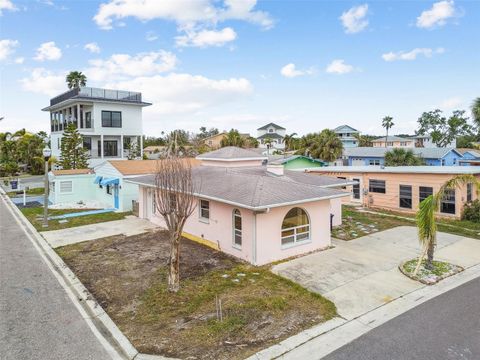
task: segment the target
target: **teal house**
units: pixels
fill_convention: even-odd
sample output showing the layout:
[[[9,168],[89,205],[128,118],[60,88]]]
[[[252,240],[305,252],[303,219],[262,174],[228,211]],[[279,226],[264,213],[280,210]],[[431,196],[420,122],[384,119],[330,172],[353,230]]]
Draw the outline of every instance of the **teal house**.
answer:
[[[320,160],[301,155],[292,155],[287,157],[277,157],[273,160],[269,160],[269,163],[275,165],[283,165],[285,170],[292,170],[306,168],[314,168],[326,166],[328,164]]]

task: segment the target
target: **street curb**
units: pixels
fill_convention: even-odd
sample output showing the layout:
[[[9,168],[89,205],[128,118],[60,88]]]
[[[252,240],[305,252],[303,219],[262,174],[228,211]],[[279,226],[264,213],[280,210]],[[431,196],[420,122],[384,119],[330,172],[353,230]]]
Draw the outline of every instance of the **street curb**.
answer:
[[[106,349],[113,358],[123,359],[138,360],[146,359],[153,360],[163,360],[168,358],[158,355],[152,355],[142,354],[136,349],[113,321],[76,276],[53,249],[33,226],[6,194],[4,190],[0,187],[0,194],[18,222],[23,226],[25,232],[34,244],[49,263],[50,267],[60,284],[69,295],[71,295],[72,300],[81,313],[85,320],[90,320],[89,326],[93,329],[92,326],[96,329],[95,334],[105,347],[107,343],[111,349]]]

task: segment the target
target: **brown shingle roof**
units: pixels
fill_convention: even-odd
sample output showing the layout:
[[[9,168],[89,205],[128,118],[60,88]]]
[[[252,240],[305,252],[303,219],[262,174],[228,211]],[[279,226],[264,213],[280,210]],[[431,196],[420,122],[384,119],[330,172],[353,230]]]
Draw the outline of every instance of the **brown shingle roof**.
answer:
[[[90,169],[69,169],[67,170],[52,170],[52,172],[55,176],[70,175],[71,175],[90,174],[94,172]]]
[[[157,165],[160,160],[109,160],[110,164],[116,168],[121,174],[126,175],[135,175],[154,174],[157,169]],[[192,158],[185,158],[182,160],[190,162],[191,166],[197,166],[201,162]]]

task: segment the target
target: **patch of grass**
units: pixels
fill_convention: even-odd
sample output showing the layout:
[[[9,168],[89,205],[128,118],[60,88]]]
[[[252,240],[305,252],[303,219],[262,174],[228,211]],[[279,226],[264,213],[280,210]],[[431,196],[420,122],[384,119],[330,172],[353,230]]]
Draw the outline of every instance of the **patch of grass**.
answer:
[[[71,218],[68,218],[68,222],[64,223],[60,223],[59,220],[49,220],[49,224],[48,228],[42,228],[43,218],[43,207],[33,207],[31,208],[22,208],[21,211],[37,230],[38,231],[56,230],[103,222],[124,219],[126,215],[131,215],[131,212],[124,212],[118,213],[114,212],[90,215]],[[49,216],[56,216],[71,213],[86,211],[89,209],[49,209],[48,212]]]
[[[28,195],[43,195],[44,193],[44,188],[32,188],[26,191],[27,196]],[[11,197],[22,196],[23,194],[23,190],[19,191],[8,192],[7,195]]]
[[[426,267],[427,262],[424,258],[421,263],[418,273],[414,276],[413,274],[418,263],[418,259],[413,259],[406,262],[400,266],[401,272],[414,280],[419,281],[428,285],[432,285],[445,278],[453,275],[464,270],[460,266],[454,265],[446,262],[438,261],[432,261],[432,266],[431,270]]]
[[[183,238],[181,244],[180,290],[176,293],[167,292],[167,284],[169,243],[165,232],[158,232],[129,237],[115,237],[63,247],[57,251],[140,352],[183,358],[213,359],[243,359],[260,350],[314,325],[337,316],[334,304],[320,295],[313,293],[293,282],[272,273],[267,266],[254,267],[220,252]],[[222,302],[222,322],[217,316],[217,298]]]
[[[359,211],[357,208],[350,206],[344,206],[342,208],[342,218],[343,220],[342,225],[335,227],[332,231],[332,236],[339,239],[346,240],[350,240],[370,234],[399,226],[413,226],[412,222],[408,220],[377,214],[373,214]]]

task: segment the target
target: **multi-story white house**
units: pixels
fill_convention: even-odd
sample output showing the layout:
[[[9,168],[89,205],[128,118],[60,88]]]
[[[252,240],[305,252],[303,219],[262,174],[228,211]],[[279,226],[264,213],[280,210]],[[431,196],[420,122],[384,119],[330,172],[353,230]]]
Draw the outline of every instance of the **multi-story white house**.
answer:
[[[342,125],[332,130],[337,134],[337,135],[340,139],[342,143],[344,148],[358,147],[359,146],[357,138],[355,136],[361,133],[357,130],[353,128],[348,125]]]
[[[284,138],[286,133],[286,129],[278,125],[273,123],[268,124],[263,126],[257,129],[257,139],[259,143],[259,147],[262,148],[277,150],[284,150],[285,148]]]
[[[141,93],[135,92],[86,87],[72,89],[50,100],[50,106],[41,110],[50,112],[51,142],[52,157],[60,158],[61,152],[61,143],[64,130],[69,123],[73,122],[84,138],[84,148],[88,149],[90,157],[89,166],[93,167],[108,159],[109,160],[127,159],[131,154],[129,149],[137,149],[138,156],[143,156],[143,148],[142,107],[152,105],[142,101]]]

